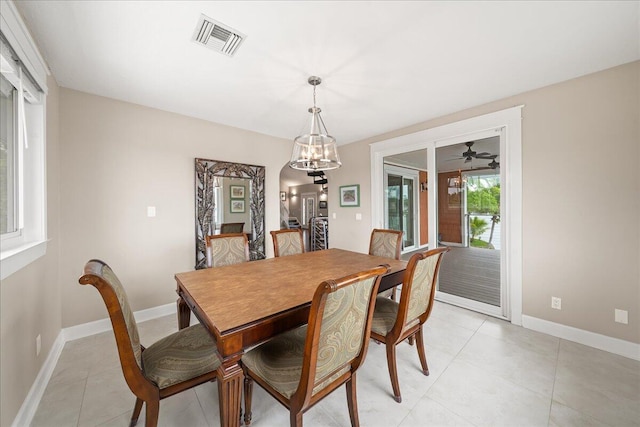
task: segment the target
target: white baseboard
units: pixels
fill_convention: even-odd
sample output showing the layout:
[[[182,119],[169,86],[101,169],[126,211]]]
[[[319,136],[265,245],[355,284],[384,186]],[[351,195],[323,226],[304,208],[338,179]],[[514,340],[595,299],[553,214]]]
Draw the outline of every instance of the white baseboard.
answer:
[[[65,342],[74,340],[97,334],[103,332],[112,330],[111,320],[108,318],[103,319],[63,329],[64,339]],[[177,312],[176,305],[175,303],[168,304],[134,312],[136,322],[142,322],[164,316],[174,314]]]
[[[41,399],[54,370],[66,342],[104,332],[112,329],[111,322],[109,318],[99,320],[67,328],[61,330],[22,405],[11,427],[30,426]],[[164,305],[134,312],[135,319],[138,323],[172,314],[176,314],[177,310],[175,302]]]
[[[640,361],[640,344],[627,341],[591,332],[533,317],[524,315],[522,317],[522,326],[526,328],[564,339],[582,344],[632,359]]]
[[[48,354],[46,359],[28,393],[17,415],[13,422],[12,427],[29,426],[31,423],[49,381],[56,366],[65,344],[63,331],[61,331],[54,342],[52,347]]]

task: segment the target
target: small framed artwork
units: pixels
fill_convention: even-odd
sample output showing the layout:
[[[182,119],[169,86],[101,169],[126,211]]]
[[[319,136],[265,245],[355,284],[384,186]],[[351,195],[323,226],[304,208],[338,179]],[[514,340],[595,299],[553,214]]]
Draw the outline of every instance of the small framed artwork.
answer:
[[[244,199],[245,195],[245,186],[231,185],[230,188],[230,195],[231,199]]]
[[[232,199],[231,201],[230,208],[230,212],[233,213],[244,213],[245,211],[245,200],[236,200]]]
[[[327,201],[319,201],[319,208],[322,209],[326,209],[327,207]]]
[[[280,200],[282,201],[286,201],[286,192],[282,191],[280,193]]]
[[[353,185],[341,186],[339,187],[340,207],[358,207],[360,203],[359,190],[359,184]]]

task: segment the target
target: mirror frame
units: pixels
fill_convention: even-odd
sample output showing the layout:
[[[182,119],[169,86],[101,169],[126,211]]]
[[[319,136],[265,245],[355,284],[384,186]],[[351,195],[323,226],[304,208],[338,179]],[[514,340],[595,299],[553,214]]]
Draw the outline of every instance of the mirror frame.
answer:
[[[249,196],[250,200],[249,204],[251,223],[251,237],[249,241],[250,260],[265,259],[265,220],[264,213],[265,209],[264,202],[265,166],[260,166],[197,158],[195,158],[195,204],[196,260],[195,269],[201,269],[206,268],[206,247],[205,236],[212,233],[213,202],[214,177],[242,178],[251,180],[251,190]]]

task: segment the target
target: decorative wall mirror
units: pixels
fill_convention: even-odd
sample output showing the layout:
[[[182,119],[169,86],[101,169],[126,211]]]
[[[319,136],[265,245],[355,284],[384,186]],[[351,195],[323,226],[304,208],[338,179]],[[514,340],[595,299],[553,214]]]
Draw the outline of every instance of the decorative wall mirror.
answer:
[[[244,231],[249,238],[250,260],[265,259],[264,187],[266,167],[196,158],[195,163],[195,183],[196,269],[206,268],[206,248],[205,235],[218,234],[222,223],[244,223]]]

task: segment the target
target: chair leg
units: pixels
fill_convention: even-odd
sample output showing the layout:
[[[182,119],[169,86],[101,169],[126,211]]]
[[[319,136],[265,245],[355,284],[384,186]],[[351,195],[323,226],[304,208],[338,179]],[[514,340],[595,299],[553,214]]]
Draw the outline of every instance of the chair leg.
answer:
[[[423,336],[422,325],[418,330],[415,335],[416,339],[416,345],[418,352],[418,354],[422,367],[423,374],[427,376],[429,375],[429,371],[426,359]]]
[[[142,406],[144,402],[141,398],[136,398],[136,400],[133,411],[130,423],[130,427],[134,427],[137,423],[139,416],[141,412]]]
[[[392,289],[391,299],[394,301],[396,301],[397,286],[394,286]]]
[[[299,412],[290,412],[290,426],[293,427],[302,427],[303,423],[302,422],[302,411],[297,411]]]
[[[251,424],[252,418],[252,409],[251,411],[252,401],[253,381],[251,377],[245,374],[244,381],[244,400],[245,404],[244,423],[247,427]]]
[[[349,414],[352,427],[359,427],[359,421],[357,404],[356,381],[356,373],[354,372],[351,377],[346,383],[346,387],[347,399]]]
[[[146,410],[145,415],[146,413],[145,427],[156,427],[158,422],[159,408],[159,401],[146,401]]]
[[[386,348],[388,368],[389,372],[395,400],[400,403],[402,399],[401,396],[398,378],[397,371],[396,354],[395,349],[395,344],[387,343]]]

